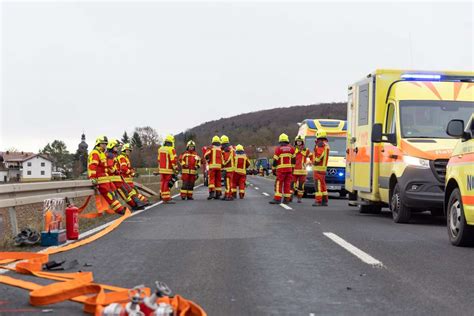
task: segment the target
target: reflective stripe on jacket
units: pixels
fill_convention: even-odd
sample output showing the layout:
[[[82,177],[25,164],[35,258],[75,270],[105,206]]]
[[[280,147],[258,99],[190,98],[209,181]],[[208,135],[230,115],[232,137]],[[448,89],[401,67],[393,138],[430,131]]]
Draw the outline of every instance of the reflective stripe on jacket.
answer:
[[[174,174],[176,169],[177,163],[177,161],[176,152],[174,148],[170,146],[161,146],[158,151],[158,157],[159,173],[162,174]]]
[[[228,172],[233,172],[235,168],[235,163],[234,158],[235,154],[234,149],[230,146],[227,147],[227,148],[223,150],[223,164],[222,169]]]
[[[274,157],[273,155],[274,163],[275,168],[276,166],[277,171],[286,172],[292,172],[293,168],[292,159],[295,152],[295,148],[290,145],[281,145],[283,146],[278,146],[275,150]]]
[[[307,174],[306,167],[306,162],[309,157],[310,157],[310,153],[309,149],[305,148],[302,149],[298,147],[295,149],[294,160],[294,164],[295,162],[293,173],[295,175],[305,175]]]
[[[329,155],[330,148],[328,143],[325,139],[321,141],[317,141],[314,152],[313,171],[317,171],[324,172],[327,170],[327,166]]]
[[[97,179],[99,184],[102,183],[106,183],[110,182],[107,176],[107,159],[105,153],[100,150],[96,147],[90,152],[88,159],[88,179]]]
[[[207,150],[204,156],[205,158],[208,162],[209,169],[221,169],[223,160],[222,151],[220,146],[213,146]]]
[[[235,163],[235,171],[237,174],[246,175],[246,171],[250,166],[250,162],[246,154],[235,154],[235,159],[234,157]]]
[[[195,151],[186,151],[180,155],[179,160],[182,169],[181,170],[182,174],[193,174],[193,175],[197,173],[197,169],[200,167],[201,161],[201,160],[199,156]]]

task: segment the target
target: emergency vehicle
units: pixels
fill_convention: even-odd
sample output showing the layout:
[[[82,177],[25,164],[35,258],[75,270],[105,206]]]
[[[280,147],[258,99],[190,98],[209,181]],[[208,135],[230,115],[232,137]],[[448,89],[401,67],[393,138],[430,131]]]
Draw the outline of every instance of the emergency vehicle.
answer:
[[[473,114],[465,129],[464,120],[453,120],[448,123],[447,132],[452,137],[460,138],[455,147],[447,166],[445,197],[444,202],[447,221],[448,236],[452,244],[458,246],[466,246],[474,244],[474,114]]]
[[[345,159],[346,153],[346,121],[342,120],[328,119],[307,119],[298,124],[299,128],[298,135],[304,136],[305,145],[313,154],[316,140],[316,131],[319,129],[324,129],[327,133],[330,150],[330,154],[328,162],[327,173],[326,178],[327,188],[329,192],[338,192],[342,198],[347,195],[345,188],[345,171],[346,163]],[[307,166],[307,179],[305,185],[305,195],[312,194],[315,192],[315,184],[313,175],[312,166]]]
[[[358,205],[361,213],[379,213],[384,206],[390,206],[395,223],[408,223],[412,212],[431,210],[432,215],[443,215],[444,187],[447,164],[457,140],[446,134],[446,126],[451,119],[462,119],[466,124],[474,110],[474,72],[456,72],[444,71],[436,72],[393,70],[382,69],[371,73],[348,88],[348,113],[346,181],[346,188],[349,192],[349,204]]]

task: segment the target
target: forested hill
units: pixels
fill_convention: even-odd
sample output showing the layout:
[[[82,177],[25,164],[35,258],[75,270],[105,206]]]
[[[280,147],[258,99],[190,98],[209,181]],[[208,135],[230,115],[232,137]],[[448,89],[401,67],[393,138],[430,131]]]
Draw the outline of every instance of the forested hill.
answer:
[[[176,135],[176,144],[178,150],[182,150],[184,142],[190,138],[196,140],[198,148],[210,143],[212,136],[225,134],[230,137],[232,144],[236,144],[261,146],[274,145],[277,141],[278,135],[284,132],[288,134],[291,138],[295,137],[298,127],[297,123],[309,118],[312,119],[319,118],[346,119],[346,103],[329,103],[300,106],[295,106],[265,110],[247,113],[227,118],[207,122]]]

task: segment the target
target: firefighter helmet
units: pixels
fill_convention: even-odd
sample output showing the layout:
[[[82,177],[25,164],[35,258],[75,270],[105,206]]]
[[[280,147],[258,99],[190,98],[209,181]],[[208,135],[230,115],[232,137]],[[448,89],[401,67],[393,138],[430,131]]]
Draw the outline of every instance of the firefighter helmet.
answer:
[[[187,142],[187,146],[188,148],[191,147],[195,147],[196,145],[194,141],[192,140],[191,140]]]
[[[289,139],[288,135],[287,135],[284,133],[282,133],[279,137],[279,141],[280,143],[285,142],[289,143]]]
[[[173,135],[170,134],[165,137],[165,142],[174,143],[175,140]]]
[[[242,145],[238,144],[236,147],[236,151],[244,151],[244,147]]]
[[[112,149],[115,147],[119,146],[119,141],[115,139],[111,139],[108,143],[107,145],[107,149],[111,150]]]
[[[301,141],[303,144],[304,142],[304,138],[300,135],[298,135],[297,137],[296,135],[295,142],[296,145],[296,142]]]
[[[100,144],[108,144],[108,138],[105,136],[99,136],[96,140],[95,146],[96,144],[96,146]]]
[[[228,144],[229,142],[229,137],[225,135],[222,135],[220,139],[221,144]]]
[[[318,130],[317,130],[316,134],[316,138],[319,139],[323,139],[327,138],[327,134],[325,130],[320,129]]]
[[[122,151],[128,150],[132,151],[132,148],[130,144],[129,143],[125,143],[122,147]]]
[[[219,137],[220,136],[214,136],[212,139],[212,141],[213,145],[215,143],[219,143],[220,145],[220,141],[221,141]]]

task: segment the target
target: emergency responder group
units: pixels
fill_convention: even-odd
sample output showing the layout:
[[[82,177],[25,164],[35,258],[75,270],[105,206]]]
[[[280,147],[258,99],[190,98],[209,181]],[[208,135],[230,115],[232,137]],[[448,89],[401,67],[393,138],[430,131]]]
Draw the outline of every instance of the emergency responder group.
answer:
[[[318,130],[316,134],[316,143],[313,153],[305,146],[303,136],[296,136],[294,146],[290,145],[289,137],[285,134],[279,135],[279,146],[276,147],[273,159],[272,172],[276,177],[274,198],[269,204],[274,204],[287,203],[291,202],[294,194],[296,192],[298,203],[301,203],[304,192],[304,186],[306,179],[307,169],[308,165],[312,169],[316,186],[315,201],[312,206],[328,206],[328,195],[325,178],[330,149],[327,138],[327,133],[323,130]]]
[[[209,195],[207,199],[221,199],[230,202],[238,197],[242,200],[245,196],[247,170],[251,165],[242,145],[232,146],[229,137],[225,135],[212,137],[211,146],[203,148],[203,161],[196,150],[196,144],[191,139],[187,144],[186,149],[181,155],[177,156],[174,144],[176,139],[171,135],[167,135],[163,144],[158,150],[158,172],[160,176],[160,197],[164,204],[174,204],[171,195],[171,189],[178,179],[179,170],[181,170],[182,180],[180,195],[183,200],[193,200],[193,191],[198,175],[198,169],[203,165],[207,165],[207,170]],[[328,206],[328,196],[325,180],[326,171],[329,154],[329,147],[325,131],[318,129],[316,145],[313,152],[306,148],[303,137],[297,136],[293,147],[286,134],[281,134],[273,158],[272,172],[276,177],[274,198],[270,204],[288,203],[292,201],[292,197],[296,194],[298,202],[302,200],[308,165],[312,165],[316,187],[315,202],[312,206]],[[97,137],[94,149],[90,153],[88,161],[88,174],[99,194],[103,196],[113,211],[123,214],[125,210],[118,197],[134,210],[140,209],[149,204],[148,200],[136,190],[133,180],[135,172],[131,165],[129,157],[132,151],[130,144],[122,144],[116,139],[108,140],[106,136]],[[224,179],[224,194],[222,194],[222,179]]]

